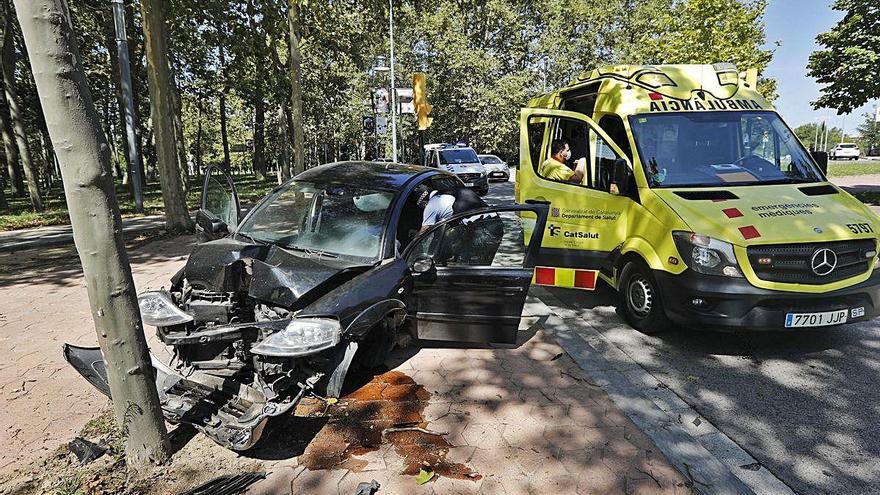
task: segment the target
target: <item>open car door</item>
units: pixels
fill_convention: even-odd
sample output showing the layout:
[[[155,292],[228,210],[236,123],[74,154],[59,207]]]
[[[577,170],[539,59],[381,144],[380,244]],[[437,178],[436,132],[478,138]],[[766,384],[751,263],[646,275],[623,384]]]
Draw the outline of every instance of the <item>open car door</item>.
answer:
[[[532,280],[536,257],[542,240],[548,209],[544,203],[532,205],[488,208],[460,214],[435,226],[416,239],[404,255],[413,279],[414,318],[419,339],[479,343],[515,343],[524,302]],[[526,245],[523,234],[523,216],[529,217],[526,221],[536,221],[534,233]]]
[[[196,230],[199,241],[204,242],[227,236],[238,224],[240,215],[240,205],[236,190],[231,178],[224,170],[216,166],[210,166],[205,175],[202,192],[200,208],[196,216]]]

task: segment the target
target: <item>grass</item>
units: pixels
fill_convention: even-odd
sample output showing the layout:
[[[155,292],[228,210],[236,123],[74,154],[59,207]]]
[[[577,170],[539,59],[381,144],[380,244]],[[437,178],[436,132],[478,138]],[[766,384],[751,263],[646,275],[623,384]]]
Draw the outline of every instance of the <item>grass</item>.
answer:
[[[10,207],[0,214],[0,231],[16,230],[51,225],[70,224],[64,193],[60,184],[43,193],[44,211],[40,213],[33,213],[28,196],[14,198],[10,189],[4,190]],[[262,181],[251,175],[242,175],[233,177],[241,203],[253,203],[261,198],[277,185],[274,179],[269,177]],[[146,215],[163,213],[163,204],[160,186],[157,180],[144,186],[144,207]],[[142,216],[135,211],[133,196],[127,186],[117,182],[114,187],[123,218]],[[191,177],[189,183],[187,202],[190,209],[195,209],[199,207],[203,177]]]
[[[828,174],[831,177],[838,177],[858,175],[880,174],[880,161],[859,160],[857,161],[829,161]]]

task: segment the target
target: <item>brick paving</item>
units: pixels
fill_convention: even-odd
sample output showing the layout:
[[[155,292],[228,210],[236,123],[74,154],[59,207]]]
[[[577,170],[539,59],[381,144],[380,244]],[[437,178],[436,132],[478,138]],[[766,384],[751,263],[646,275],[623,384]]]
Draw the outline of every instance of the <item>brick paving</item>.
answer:
[[[262,466],[272,472],[268,479],[251,487],[250,494],[305,493],[353,494],[358,483],[375,479],[382,484],[379,494],[458,493],[691,493],[684,478],[676,472],[649,439],[625,417],[602,390],[541,329],[542,319],[527,314],[522,323],[519,346],[477,348],[410,348],[397,350],[387,366],[409,377],[431,393],[422,413],[429,430],[446,433],[448,462],[461,463],[480,475],[478,480],[439,477],[423,486],[417,485],[413,476],[403,476],[404,459],[388,442],[345,463],[349,468],[307,470],[295,455],[263,457]],[[65,442],[89,420],[108,408],[109,403],[64,362],[60,349],[63,342],[94,345],[95,337],[78,259],[72,247],[0,253],[0,398],[0,438],[6,448],[0,450],[0,476],[9,474]],[[138,291],[162,287],[183,264],[194,240],[190,237],[158,240],[131,250],[133,272]],[[215,457],[249,460],[225,450]],[[221,448],[198,441],[191,444],[212,451]],[[222,473],[214,472],[198,476],[205,479]]]
[[[73,246],[0,253],[0,409],[0,472],[0,476],[10,473],[69,440],[85,423],[109,407],[109,402],[78,375],[62,358],[62,344],[66,342],[84,345],[96,345],[96,338],[78,257]],[[167,286],[170,276],[182,267],[194,241],[192,236],[157,240],[130,252],[134,280],[138,291]]]
[[[251,489],[252,494],[289,493],[353,494],[358,483],[376,480],[381,484],[380,494],[524,493],[664,494],[691,493],[683,477],[675,471],[650,440],[623,415],[602,389],[591,384],[589,378],[541,328],[541,319],[527,316],[521,328],[521,345],[515,348],[459,349],[442,348],[402,349],[388,363],[390,368],[408,375],[432,394],[423,416],[430,431],[444,432],[451,445],[446,460],[464,464],[482,477],[476,480],[439,477],[419,487],[412,476],[400,476],[405,464],[398,454],[387,446],[353,459],[367,461],[364,468],[354,471],[346,469],[312,470],[294,464],[273,469],[274,474]]]

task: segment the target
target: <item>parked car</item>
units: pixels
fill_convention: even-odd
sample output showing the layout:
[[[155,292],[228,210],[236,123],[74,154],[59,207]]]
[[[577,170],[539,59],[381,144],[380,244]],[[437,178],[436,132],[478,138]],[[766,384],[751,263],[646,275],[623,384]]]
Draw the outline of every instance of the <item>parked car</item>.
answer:
[[[859,160],[861,153],[856,143],[840,143],[833,148],[830,154],[830,158],[833,160]]]
[[[425,165],[431,167],[442,169],[457,175],[464,183],[466,187],[471,188],[481,196],[487,195],[489,188],[487,172],[476,153],[471,147],[462,145],[442,143],[425,145]]]
[[[493,180],[508,181],[510,177],[509,167],[507,163],[495,155],[489,154],[481,154],[483,155],[478,155],[479,159],[486,169],[489,180]]]
[[[443,170],[397,164],[342,162],[310,169],[276,188],[239,221],[240,209],[234,184],[223,170],[212,167],[206,175],[197,222],[198,239],[205,241],[194,248],[185,265],[172,279],[169,288],[141,293],[138,301],[144,323],[155,327],[158,338],[171,349],[172,361],[166,364],[153,357],[158,394],[167,421],[190,424],[223,446],[245,451],[257,442],[268,419],[291,410],[311,390],[328,397],[339,397],[350,365],[369,369],[382,364],[402,333],[407,332],[417,339],[463,343],[514,343],[547,215],[546,204],[487,208],[461,213],[420,233],[422,210],[417,206],[422,184],[441,189],[464,186],[456,176]],[[110,395],[101,349],[65,345],[65,359],[105,395]],[[536,223],[535,234],[526,245],[519,216]],[[503,233],[499,235],[498,218],[502,219]]]

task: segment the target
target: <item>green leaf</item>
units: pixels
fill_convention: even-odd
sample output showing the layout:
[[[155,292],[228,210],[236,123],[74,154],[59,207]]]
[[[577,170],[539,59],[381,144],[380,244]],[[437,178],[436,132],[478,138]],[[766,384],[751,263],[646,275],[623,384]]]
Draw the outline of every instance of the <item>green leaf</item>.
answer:
[[[427,483],[433,479],[436,474],[432,471],[426,471],[421,468],[419,473],[416,477],[416,483],[419,485],[423,485]]]

